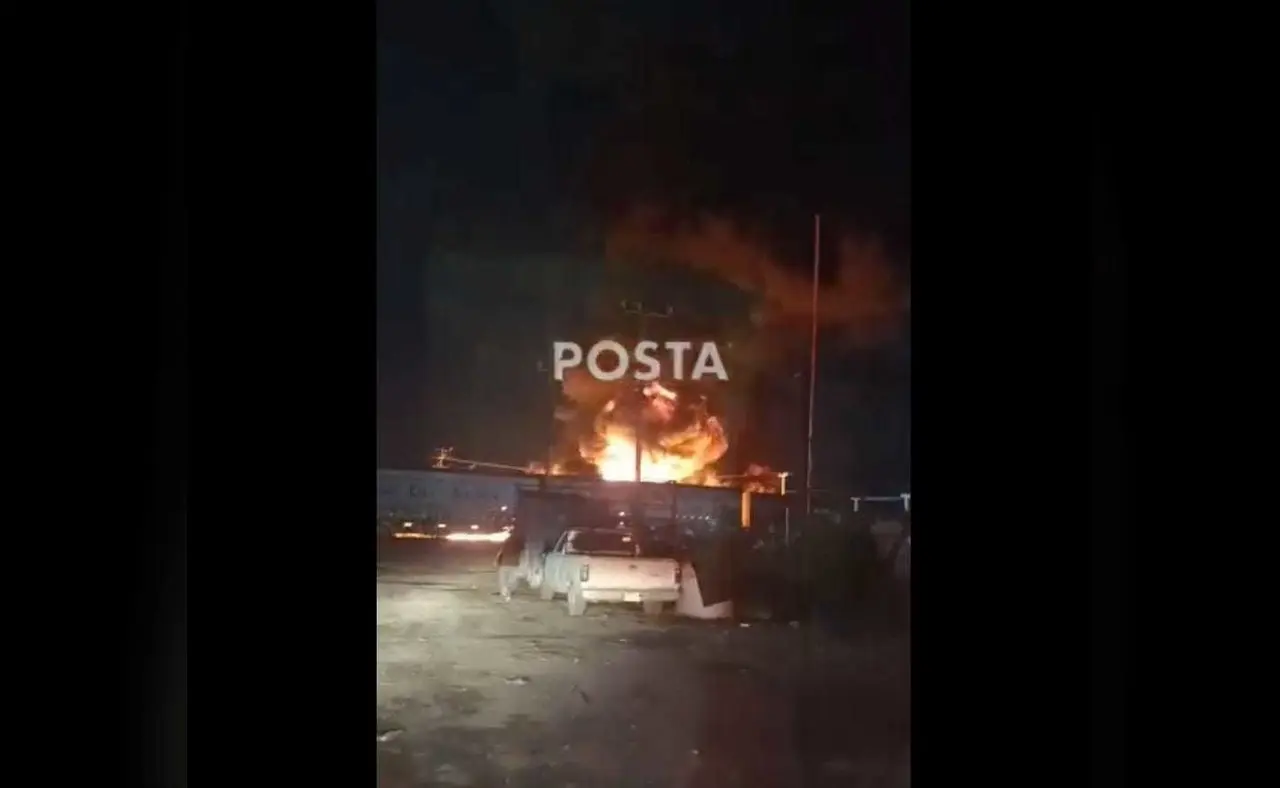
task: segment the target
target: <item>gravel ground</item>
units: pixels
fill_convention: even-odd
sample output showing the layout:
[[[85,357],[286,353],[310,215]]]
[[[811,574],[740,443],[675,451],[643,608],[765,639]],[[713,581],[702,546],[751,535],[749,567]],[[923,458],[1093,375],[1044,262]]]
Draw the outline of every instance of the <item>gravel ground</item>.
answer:
[[[684,621],[671,616],[651,620],[624,606],[594,606],[581,618],[568,618],[562,602],[543,602],[526,591],[505,605],[496,597],[488,547],[416,545],[380,565],[378,583],[378,741],[380,786],[521,786],[529,788],[588,788],[667,787],[909,786],[909,642],[905,636],[845,636],[840,640],[789,622],[713,623]]]

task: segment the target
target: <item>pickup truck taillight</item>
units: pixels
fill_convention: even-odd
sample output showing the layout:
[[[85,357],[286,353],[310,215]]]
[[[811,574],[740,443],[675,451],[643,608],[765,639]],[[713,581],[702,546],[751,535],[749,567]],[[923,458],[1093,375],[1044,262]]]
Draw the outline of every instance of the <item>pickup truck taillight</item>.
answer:
[[[580,580],[583,582],[587,582],[589,579],[589,567],[587,564],[583,564],[580,568]]]

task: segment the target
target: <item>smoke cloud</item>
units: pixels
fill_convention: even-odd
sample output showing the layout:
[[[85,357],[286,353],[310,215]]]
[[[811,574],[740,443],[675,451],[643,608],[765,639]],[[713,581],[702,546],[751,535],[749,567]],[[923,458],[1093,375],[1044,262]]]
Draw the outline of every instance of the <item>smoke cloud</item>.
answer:
[[[606,253],[612,259],[681,265],[712,274],[759,299],[753,319],[757,327],[768,332],[794,332],[807,337],[812,315],[812,270],[802,263],[787,265],[767,243],[727,219],[712,217],[693,223],[676,224],[660,211],[640,208],[612,225],[606,239]],[[859,346],[877,345],[892,338],[902,327],[909,313],[909,289],[895,270],[882,245],[874,239],[845,235],[823,248],[835,247],[835,259],[823,260],[823,268],[835,276],[823,275],[818,298],[819,327],[831,329]]]
[[[659,424],[649,424],[627,404],[633,397],[634,381],[598,382],[582,368],[568,370],[561,386],[562,400],[557,412],[561,432],[556,453],[560,463],[591,457],[602,471],[629,476],[637,425],[644,445],[673,467],[708,468],[723,456],[750,419],[754,401],[762,396],[789,412],[795,403],[781,401],[788,393],[762,394],[756,381],[769,378],[773,387],[800,392],[801,386],[787,386],[798,359],[805,359],[812,317],[813,282],[809,260],[789,260],[762,236],[728,219],[715,217],[680,224],[658,210],[635,210],[609,226],[605,239],[608,262],[628,266],[670,266],[704,274],[750,296],[733,308],[727,300],[720,308],[751,309],[750,320],[685,322],[684,326],[701,325],[728,356],[732,374],[730,384],[663,381],[680,395],[672,400],[675,410]],[[823,275],[819,287],[817,318],[826,342],[842,339],[854,347],[874,347],[895,338],[909,314],[908,287],[882,246],[873,239],[830,233],[824,243]],[[777,486],[777,476],[766,467],[749,463],[760,458],[733,455],[732,465],[747,469],[746,485],[762,490]],[[714,312],[716,305],[689,303],[673,323],[696,318],[699,307]],[[640,278],[655,283],[669,281],[662,275]],[[678,287],[682,277],[670,277],[670,286]],[[696,478],[715,479],[700,470]]]

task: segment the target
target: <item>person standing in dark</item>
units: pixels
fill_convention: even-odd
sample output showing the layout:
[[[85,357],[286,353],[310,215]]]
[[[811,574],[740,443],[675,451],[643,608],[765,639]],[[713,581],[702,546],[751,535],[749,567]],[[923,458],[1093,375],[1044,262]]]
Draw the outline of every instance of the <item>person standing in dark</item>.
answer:
[[[525,540],[523,534],[513,531],[503,543],[495,559],[499,592],[503,601],[510,601],[511,597],[518,575],[521,558],[525,545]]]

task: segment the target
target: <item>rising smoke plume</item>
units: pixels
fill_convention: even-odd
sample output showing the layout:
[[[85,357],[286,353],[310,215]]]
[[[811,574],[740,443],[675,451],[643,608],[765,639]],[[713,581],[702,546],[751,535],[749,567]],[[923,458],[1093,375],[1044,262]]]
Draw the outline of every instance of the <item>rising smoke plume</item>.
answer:
[[[812,276],[805,260],[787,266],[766,242],[727,219],[711,217],[692,223],[673,223],[660,211],[638,208],[612,226],[607,236],[607,254],[613,259],[681,265],[715,275],[759,300],[753,320],[761,331],[777,340],[807,338],[812,312]],[[901,329],[909,311],[909,289],[891,263],[882,245],[874,239],[844,234],[833,244],[836,258],[823,261],[823,268],[834,276],[823,276],[818,301],[818,325],[859,346],[873,346],[890,339]]]
[[[563,399],[556,415],[561,424],[560,464],[586,461],[607,478],[630,478],[637,423],[642,437],[646,480],[717,484],[730,469],[714,468],[727,450],[737,422],[748,418],[750,391],[755,374],[778,364],[783,356],[807,346],[812,314],[812,277],[806,264],[788,265],[765,242],[724,219],[708,219],[696,224],[674,225],[656,211],[636,211],[612,226],[605,241],[608,259],[647,267],[654,265],[682,266],[708,274],[749,295],[753,308],[746,330],[731,336],[706,337],[731,350],[736,363],[730,384],[703,384],[687,381],[651,387],[670,396],[649,395],[641,414],[622,404],[634,399],[632,380],[600,382],[579,369],[569,370],[562,384]],[[827,334],[864,347],[891,339],[907,315],[907,289],[890,264],[882,247],[873,241],[846,236],[834,239],[835,258],[824,263],[833,276],[823,278],[819,291],[818,321]],[[753,462],[745,466],[746,478],[734,477],[753,489],[775,489],[778,479],[766,467]]]

